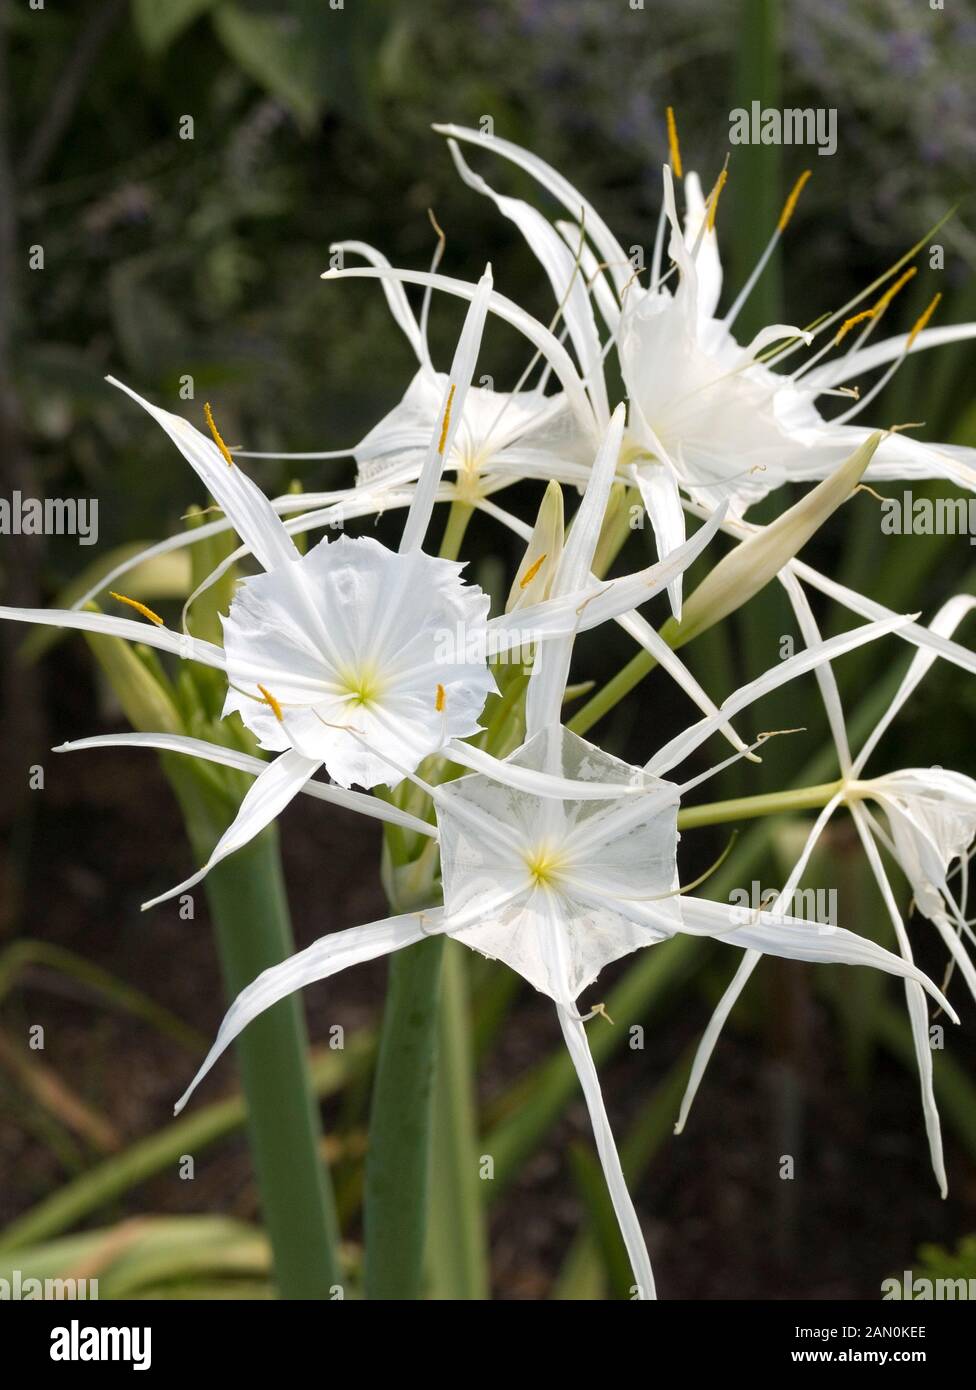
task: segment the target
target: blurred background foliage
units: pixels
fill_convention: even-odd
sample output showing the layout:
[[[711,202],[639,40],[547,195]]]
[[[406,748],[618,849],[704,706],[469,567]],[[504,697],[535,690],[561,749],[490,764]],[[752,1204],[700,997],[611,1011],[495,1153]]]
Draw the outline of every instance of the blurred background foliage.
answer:
[[[780,150],[785,189],[808,162],[814,169],[779,265],[785,321],[804,324],[842,303],[962,200],[943,232],[945,271],[923,274],[889,330],[906,329],[937,287],[945,291],[939,322],[976,319],[976,242],[968,203],[976,138],[976,9],[971,1],[846,0],[743,6],[736,0],[614,0],[536,0],[409,5],[377,0],[80,0],[69,7],[0,1],[0,493],[99,498],[99,550],[170,534],[199,494],[182,458],[101,379],[111,371],[151,398],[172,404],[187,373],[196,395],[182,407],[198,425],[209,398],[227,440],[267,451],[351,446],[403,394],[414,364],[375,284],[322,285],[332,239],[367,239],[396,263],[426,269],[434,245],[428,208],[448,235],[444,271],[473,280],[490,258],[498,289],[548,320],[550,292],[517,232],[458,180],[432,121],[494,122],[495,132],[537,151],[589,195],[625,244],[649,247],[656,222],[668,103],[677,110],[685,163],[711,182],[726,155],[729,108],[748,102],[741,57],[756,40],[742,14],[774,16],[784,106],[837,106],[839,147],[832,159]],[[57,769],[61,792],[46,802],[25,792],[24,763],[43,762],[52,741],[118,718],[74,642],[29,670],[14,658],[10,628],[2,633],[5,728],[0,804],[4,833],[1,932],[21,958],[2,995],[13,1036],[52,987],[74,1043],[38,1092],[15,1045],[0,1038],[0,1066],[11,1087],[0,1102],[1,1211],[20,1249],[95,1224],[68,1253],[39,1249],[37,1266],[118,1256],[117,1288],[187,1290],[173,1247],[212,1251],[207,1292],[268,1293],[268,1251],[238,1219],[256,1215],[244,1162],[234,1149],[180,1207],[161,1185],[130,1195],[181,1152],[178,1134],[142,1160],[133,1139],[152,1146],[190,1056],[219,1016],[213,961],[180,923],[131,923],[147,878],[186,863],[161,781],[137,782],[124,761]],[[640,1199],[674,1293],[773,1296],[782,1290],[866,1296],[924,1240],[952,1245],[976,1224],[973,1033],[941,1070],[954,1192],[948,1207],[934,1201],[900,1016],[887,982],[860,982],[855,996],[811,970],[759,972],[700,1099],[695,1132],[666,1144],[691,1046],[731,970],[727,952],[697,951],[698,984],[687,987],[691,958],[607,972],[632,1015],[665,1034],[646,1056],[657,1087],[639,1107],[617,1082],[627,1148]],[[575,1100],[532,999],[479,962],[474,972],[477,1055],[485,1064],[481,1125],[512,1164],[492,1216],[495,1286],[501,1296],[602,1295],[621,1284],[620,1260],[569,1106]],[[817,538],[806,557],[891,605],[925,609],[972,582],[972,551],[961,538],[881,537],[875,504],[862,495]],[[364,918],[377,903],[375,836],[316,807],[314,826],[285,836],[301,940]],[[369,972],[344,1005],[365,1042],[315,1077],[324,1098],[340,1215],[354,1234],[378,976]],[[877,424],[924,419],[926,436],[976,444],[971,346],[965,344],[911,361],[871,412]],[[974,685],[939,662],[890,737],[900,766],[940,762],[973,774]],[[687,659],[717,698],[776,659],[790,617],[777,608],[690,648]],[[68,537],[4,537],[0,561],[8,602],[46,604],[93,557]],[[687,717],[682,701],[654,677],[654,706],[631,700],[597,734],[616,751],[639,756],[649,737]],[[859,931],[886,933],[842,827],[831,839],[825,881],[847,881]],[[814,1173],[798,1198],[748,1176],[779,1142],[812,1145]],[[782,845],[758,829],[712,885],[782,878]],[[826,728],[813,693],[804,691],[804,748],[770,747],[767,776],[782,784],[815,758]],[[844,1225],[852,1251],[824,1253],[811,1274],[795,1269],[805,1206]],[[251,465],[266,490],[343,485],[349,463]],[[726,245],[767,238],[739,185],[734,152],[718,227]],[[480,366],[504,389],[526,364],[522,345],[493,325]],[[473,537],[482,583],[497,587],[518,556],[508,539],[483,531]],[[855,708],[890,674],[880,653],[839,668]],[[623,637],[581,644],[588,676],[606,677],[631,653]],[[435,301],[430,330],[435,363],[445,364],[460,322],[458,306]],[[511,166],[477,162],[496,187],[545,205],[533,183]],[[185,1202],[229,1218],[180,1242]],[[710,831],[691,842],[691,872],[711,863],[724,841]],[[90,1006],[107,991],[129,1021],[121,1035]],[[874,1185],[893,1222],[851,1200],[851,1186]],[[150,835],[154,848],[104,846],[105,829]],[[240,1128],[240,1114],[196,1135],[201,1147]],[[526,1041],[516,1044],[499,1024],[516,1007]],[[531,518],[539,491],[523,487],[512,505]],[[142,1103],[112,1108],[135,1073]],[[740,766],[715,795],[750,790]],[[756,1229],[759,1251],[725,1248]],[[161,592],[182,593],[185,575],[169,573]],[[185,949],[200,977],[170,967]],[[694,1162],[715,1181],[681,1182]],[[134,1211],[174,1214],[131,1224]]]

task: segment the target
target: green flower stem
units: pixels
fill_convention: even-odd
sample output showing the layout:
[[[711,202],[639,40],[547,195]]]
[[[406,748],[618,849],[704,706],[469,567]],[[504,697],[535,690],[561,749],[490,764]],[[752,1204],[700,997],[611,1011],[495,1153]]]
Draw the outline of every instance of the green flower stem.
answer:
[[[732,212],[731,241],[732,283],[739,287],[746,282],[773,231],[782,206],[782,150],[778,145],[745,145],[737,148],[728,194]],[[757,98],[764,109],[780,107],[781,101],[779,42],[780,0],[740,0],[737,57],[733,82],[731,107],[749,109],[752,101]],[[747,342],[761,327],[781,320],[781,270],[778,253],[774,255],[737,320],[736,333],[740,341]]]
[[[422,1296],[431,1142],[432,1093],[437,1048],[439,991],[444,939],[439,935],[392,954],[371,1108],[365,1187],[365,1291],[368,1299],[417,1300]]]
[[[330,1183],[319,1154],[321,1131],[308,1065],[308,1042],[301,1001],[293,994],[253,1021],[235,1044],[248,1111],[248,1133],[264,1218],[273,1253],[276,1286],[281,1298],[327,1300],[343,1279],[337,1253],[338,1233]],[[295,951],[280,863],[277,834],[272,827],[208,874],[205,886],[216,935],[226,995],[231,1000],[262,971],[289,958]],[[191,764],[165,755],[162,762],[180,801],[196,860],[204,862],[223,827],[221,810],[201,788]]]
[[[608,682],[597,691],[590,699],[567,723],[568,729],[581,736],[585,733],[628,694],[656,665],[656,659],[648,652],[641,650]]]
[[[678,812],[678,829],[689,829],[746,819],[752,819],[777,814],[822,808],[842,788],[843,782],[839,780],[834,782],[720,801],[683,809]]]
[[[473,513],[473,508],[471,504],[455,499],[451,504],[439,554],[441,558],[457,560],[467,527]]]
[[[481,1300],[488,1297],[487,1245],[479,1159],[475,1073],[469,1016],[468,951],[460,942],[447,940],[444,946],[441,988],[439,1048],[436,1063],[432,1157],[432,1185],[427,1248],[431,1298],[445,1300]]]

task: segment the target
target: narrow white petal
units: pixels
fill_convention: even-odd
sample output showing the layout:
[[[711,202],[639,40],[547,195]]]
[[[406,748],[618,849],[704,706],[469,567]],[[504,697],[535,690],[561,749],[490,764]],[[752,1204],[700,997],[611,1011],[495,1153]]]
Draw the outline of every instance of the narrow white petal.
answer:
[[[402,285],[393,280],[383,280],[383,288],[392,316],[404,334],[422,365],[431,365],[423,337]],[[391,264],[385,255],[368,244],[357,240],[344,240],[332,244],[329,249],[343,254],[348,251],[360,255],[373,266],[389,268]]]
[[[174,734],[130,732],[96,736],[69,741],[55,748],[54,752],[70,752],[97,748],[122,746],[147,748],[178,753],[236,769],[252,776],[259,776],[270,766],[267,761],[240,751],[192,737]],[[304,794],[432,838],[437,838],[437,828],[376,796],[343,788],[332,783],[309,781],[299,789]]]
[[[530,174],[562,204],[574,219],[582,218],[589,236],[606,264],[619,294],[632,276],[632,266],[624,250],[593,206],[559,173],[537,156],[508,141],[481,131],[449,124],[434,124],[433,130],[455,140],[466,141],[506,158]]]
[[[810,373],[807,384],[815,383],[824,390],[893,361],[902,355],[908,346],[909,333],[901,333],[831,362]],[[909,350],[913,353],[930,348],[976,337],[976,321],[955,325],[926,329],[917,335]]]
[[[744,924],[739,921],[747,910],[702,899],[683,896],[680,900],[684,931],[697,935],[706,935],[788,959],[831,964],[869,965],[899,977],[917,981],[942,1007],[954,1022],[959,1023],[958,1015],[935,984],[911,963],[868,940],[844,929],[766,911],[750,912]]]
[[[285,752],[265,766],[245,795],[234,820],[216,845],[206,865],[184,882],[165,893],[143,904],[143,911],[171,898],[200,882],[216,864],[248,843],[274,820],[315,773],[321,763],[304,757],[293,749]]]
[[[859,777],[870,755],[891,723],[934,662],[938,653],[930,648],[917,651],[906,674],[890,704],[862,748],[854,764],[853,775]],[[976,605],[976,598],[963,594],[952,597],[942,606],[929,626],[929,631],[945,638],[951,637],[959,623]]]
[[[225,655],[221,647],[153,624],[100,613],[80,612],[73,610],[37,609],[0,607],[0,619],[94,632],[104,635],[118,637],[169,652],[185,660],[193,660],[207,666],[221,670],[225,670]]]
[[[861,616],[874,619],[883,619],[893,616],[892,611],[881,604],[821,574],[802,561],[794,560],[790,567],[798,577]],[[933,632],[913,620],[898,627],[898,636],[922,649],[934,651],[938,655],[965,670],[976,674],[976,653]]]
[[[947,1196],[948,1187],[943,1152],[940,1120],[934,1093],[932,1053],[929,1038],[928,1012],[922,989],[915,981],[905,980],[906,998],[919,1073],[923,1110],[933,1169],[943,1198]],[[850,809],[873,875],[879,888],[895,932],[902,955],[908,962],[913,959],[908,936],[888,877],[862,808],[855,803]]]
[[[839,692],[830,661],[817,666],[814,671],[837,753],[841,773],[846,777],[851,771],[851,755]],[[822,635],[802,586],[789,569],[783,569],[778,575],[792,606],[807,647],[819,646],[822,641]]]
[[[557,303],[563,306],[563,316],[583,373],[589,384],[597,422],[604,429],[610,416],[603,371],[603,356],[589,295],[574,256],[558,233],[541,213],[523,200],[503,196],[495,193],[485,180],[468,166],[456,141],[449,140],[448,145],[457,170],[466,185],[494,201],[500,212],[517,226],[547,275]]]
[[[183,418],[153,405],[114,377],[106,377],[108,382],[122,390],[147,411],[162,427],[196,472],[261,565],[270,570],[297,558],[298,552],[264,493],[236,464],[229,465],[212,439],[207,438]]]
[[[179,1114],[198,1085],[224,1051],[251,1021],[273,1005],[304,986],[329,977],[352,965],[386,955],[421,940],[427,935],[443,929],[443,908],[399,915],[325,936],[280,964],[267,969],[240,993],[227,1011],[210,1051],[188,1087],[175,1106],[175,1113]]]
[[[568,403],[583,430],[590,435],[595,434],[595,423],[585,387],[568,353],[555,335],[514,302],[494,291],[489,300],[489,310],[522,333],[551,365],[565,391]],[[478,291],[475,285],[443,275],[426,272],[368,267],[349,267],[344,269],[324,272],[321,278],[327,280],[354,278],[389,279],[409,284],[428,285],[459,298],[471,300]]]
[[[910,621],[905,618],[895,615],[883,622],[867,623],[789,658],[741,688],[723,702],[719,714],[701,721],[673,739],[648,762],[646,770],[660,776],[688,756],[717,729],[720,721],[725,721],[764,695],[822,663],[886,634],[903,628]]]
[[[682,1132],[707,1067],[726,1021],[762,956],[760,951],[748,948],[744,953],[736,972],[715,1009],[696,1051],[675,1127],[676,1135]],[[776,904],[777,908],[789,901],[800,879],[812,852],[829,819],[843,797],[839,792],[820,812],[809,833],[802,851]]]
[[[677,481],[673,472],[664,462],[651,465],[640,465],[634,470],[642,501],[653,531],[659,557],[664,560],[685,541],[685,521]],[[675,620],[680,622],[682,607],[682,580],[680,575],[669,585],[669,596]]]
[[[564,1007],[557,1004],[557,1011],[564,1038],[579,1079],[587,1105],[596,1145],[623,1240],[632,1266],[638,1297],[645,1300],[656,1298],[656,1291],[650,1262],[639,1220],[626,1184],[603,1099],[602,1092],[583,1024]]]
[[[455,762],[472,770],[486,775],[504,785],[540,796],[558,799],[591,800],[605,801],[628,796],[647,795],[647,786],[641,782],[631,785],[620,783],[615,784],[571,779],[530,769],[513,763],[508,759],[501,760],[468,744],[453,739],[445,748],[445,755]]]
[[[622,404],[615,411],[594,462],[592,472],[560,559],[550,592],[553,599],[581,589],[589,582],[593,559],[603,523],[621,444],[626,412]],[[559,722],[572,656],[574,638],[571,634],[554,642],[543,644],[537,652],[526,695],[526,736],[531,737],[549,724]]]
[[[463,416],[465,402],[481,343],[493,283],[489,265],[480,280],[467,312],[447,383],[442,398],[433,436],[430,441],[410,508],[405,523],[399,549],[403,554],[421,548],[429,524],[437,489],[441,479],[445,459],[449,454]]]
[[[689,696],[702,712],[709,716],[719,714],[718,707],[674,650],[663,640],[652,626],[639,614],[631,613],[619,616],[616,621],[640,644]],[[753,754],[748,752],[748,747],[730,724],[724,723],[719,730],[737,751],[748,755],[750,761],[761,761]]]

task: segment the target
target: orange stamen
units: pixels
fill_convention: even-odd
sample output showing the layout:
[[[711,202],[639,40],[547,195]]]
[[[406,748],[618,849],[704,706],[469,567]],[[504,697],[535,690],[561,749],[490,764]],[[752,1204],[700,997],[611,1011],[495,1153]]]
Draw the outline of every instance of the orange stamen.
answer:
[[[279,723],[283,723],[283,714],[281,704],[274,695],[264,686],[258,683],[257,687],[263,698],[262,702],[268,705],[271,709]]]
[[[929,322],[942,297],[939,291],[933,298],[910,332],[906,345],[905,352],[909,350],[918,336]]]
[[[161,617],[145,605],[138,601],[116,592],[110,590],[110,597],[132,608],[155,625],[161,627],[165,625]]]
[[[673,107],[668,106],[666,110],[667,128],[669,147],[669,161],[675,176],[679,178],[683,178],[683,171],[677,130]]]
[[[456,389],[455,384],[451,383],[443,419],[441,432],[437,450],[438,455],[442,455],[444,450],[449,428],[451,415],[452,405]]]
[[[234,462],[229,450],[219,432],[215,423],[211,408],[209,403],[205,403],[204,408],[205,418],[215,443],[229,466],[233,466]]]
[[[781,233],[785,230],[793,215],[799,198],[807,181],[811,176],[812,170],[806,169],[797,179],[790,194],[785,203],[779,219],[777,230]]]
[[[536,576],[547,557],[544,552],[530,567],[519,581],[519,587],[523,590],[529,585]]]

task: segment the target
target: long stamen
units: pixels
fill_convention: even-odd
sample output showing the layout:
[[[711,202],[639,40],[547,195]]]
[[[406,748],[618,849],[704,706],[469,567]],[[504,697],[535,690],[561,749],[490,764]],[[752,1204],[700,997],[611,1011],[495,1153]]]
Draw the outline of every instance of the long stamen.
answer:
[[[762,274],[792,217],[801,193],[812,172],[809,168],[803,172],[796,181],[785,203],[776,227],[756,265],[725,317],[724,323],[727,328],[731,327]]]
[[[882,391],[905,361],[916,339],[928,323],[935,311],[942,297],[941,292],[936,294],[910,331],[903,349],[901,353],[877,382],[854,406],[831,421],[831,425],[842,425],[852,419]]]
[[[846,319],[843,323],[832,341],[826,343],[805,362],[792,378],[794,382],[798,381],[830,351],[841,343],[850,331],[859,323],[867,321],[867,326],[850,349],[847,356],[859,351],[895,297],[901,290],[917,273],[917,267],[912,266],[901,275],[879,298],[873,306]]]
[[[924,235],[886,270],[839,309],[823,317],[815,331],[816,336],[843,319],[853,308],[864,300],[893,276],[897,275],[925,246],[931,243],[932,238],[954,213],[956,208],[952,208],[939,219]],[[772,360],[777,363],[799,349],[800,343],[798,342],[781,349]]]
[[[141,602],[114,591],[108,591],[113,599],[132,608],[159,628],[165,626],[164,620],[156,613]]]

